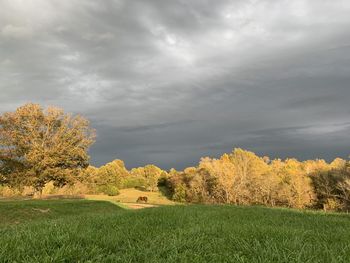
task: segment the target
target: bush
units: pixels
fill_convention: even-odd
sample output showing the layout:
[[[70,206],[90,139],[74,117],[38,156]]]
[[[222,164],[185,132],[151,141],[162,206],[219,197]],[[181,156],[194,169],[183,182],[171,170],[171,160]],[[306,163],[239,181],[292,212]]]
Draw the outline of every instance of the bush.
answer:
[[[109,196],[117,196],[119,193],[119,191],[117,187],[112,185],[107,185],[100,187],[100,192],[101,192]]]
[[[341,204],[339,200],[332,198],[328,198],[325,203],[324,206],[324,210],[326,211],[330,210],[331,211],[341,211],[343,209],[343,205]]]
[[[125,178],[122,182],[122,189],[129,188],[145,188],[145,183],[146,183],[144,178],[134,177],[130,177],[132,176]]]
[[[53,182],[51,180],[50,182],[46,183],[42,190],[42,194],[45,195],[55,194],[55,190],[56,190]]]
[[[180,185],[176,187],[172,198],[174,201],[181,202],[186,202],[186,186],[184,184],[180,184]]]
[[[11,188],[7,186],[0,186],[0,196],[7,197],[11,197],[20,196],[20,194],[21,194],[19,190],[12,188]]]
[[[57,189],[56,194],[69,195],[77,195],[88,194],[91,192],[89,188],[86,184],[79,182],[75,182],[74,184],[70,185],[65,185],[64,187],[60,188]]]

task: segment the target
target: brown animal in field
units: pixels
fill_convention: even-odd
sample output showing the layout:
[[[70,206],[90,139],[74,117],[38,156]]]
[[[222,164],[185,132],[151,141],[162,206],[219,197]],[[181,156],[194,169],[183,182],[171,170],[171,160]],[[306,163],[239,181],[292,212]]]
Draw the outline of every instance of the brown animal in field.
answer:
[[[140,196],[139,198],[138,196],[137,203],[143,202],[146,203],[148,202],[148,198],[145,196]]]
[[[29,192],[31,193],[26,193],[25,195],[27,198],[34,197],[35,193],[33,192]]]

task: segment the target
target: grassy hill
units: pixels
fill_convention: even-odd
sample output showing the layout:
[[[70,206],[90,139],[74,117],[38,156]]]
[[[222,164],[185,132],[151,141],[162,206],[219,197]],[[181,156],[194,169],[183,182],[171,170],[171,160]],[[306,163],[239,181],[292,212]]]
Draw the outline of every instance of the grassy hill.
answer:
[[[349,262],[350,254],[350,217],[346,214],[326,214],[318,212],[302,212],[293,210],[256,207],[212,206],[197,205],[185,206],[167,206],[138,210],[126,210],[109,202],[80,200],[48,200],[44,201],[0,201],[0,262],[328,262]]]
[[[64,199],[62,200],[32,200],[10,201],[0,201],[0,226],[16,225],[26,223],[51,220],[56,219],[65,219],[70,220],[71,217],[74,221],[76,217],[84,216],[89,214],[93,215],[98,214],[108,214],[123,209],[108,202],[98,202],[79,199],[73,200]]]

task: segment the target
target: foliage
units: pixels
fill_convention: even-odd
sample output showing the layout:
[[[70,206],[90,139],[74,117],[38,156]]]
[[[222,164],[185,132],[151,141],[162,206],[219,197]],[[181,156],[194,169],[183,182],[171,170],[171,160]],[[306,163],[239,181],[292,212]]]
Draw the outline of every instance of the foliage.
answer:
[[[166,177],[166,172],[154,165],[147,165],[144,167],[140,167],[132,169],[130,172],[131,175],[137,178],[143,178],[144,180],[144,186],[146,190],[151,191],[157,191],[158,181],[161,177]]]
[[[119,191],[117,187],[112,185],[108,185],[110,184],[103,186],[100,187],[100,191],[105,194],[109,196],[115,196],[119,194]]]
[[[93,178],[94,182],[99,190],[100,191],[106,193],[106,191],[111,193],[112,192],[117,192],[117,189],[121,189],[122,183],[123,178],[129,177],[129,173],[125,167],[124,162],[120,160],[115,160],[97,169]],[[113,189],[115,190],[110,190]]]
[[[349,164],[346,162],[339,165],[335,166],[331,164],[331,168],[325,171],[319,171],[314,173],[311,178],[313,182],[317,197],[317,206],[326,210],[349,210],[350,206],[350,175]]]
[[[180,184],[175,187],[174,192],[172,198],[172,199],[177,202],[185,202],[186,200],[186,186],[184,184]]]
[[[87,151],[89,147],[94,141],[94,132],[89,126],[89,122],[79,115],[75,116],[64,113],[62,109],[53,107],[49,107],[45,110],[41,108],[39,104],[27,104],[19,108],[14,112],[8,112],[0,116],[0,164],[1,182],[10,186],[20,188],[26,186],[32,186],[37,190],[41,190],[47,182],[52,181],[58,186],[62,186],[72,181],[78,175],[80,170],[88,166],[89,157]]]
[[[147,185],[146,180],[145,178],[134,176],[130,174],[128,177],[123,179],[122,182],[122,189],[131,188],[136,188],[143,189],[147,188],[144,186]]]
[[[252,205],[256,204],[270,206],[283,206],[297,208],[304,208],[319,207],[327,203],[327,207],[334,209],[336,203],[337,210],[348,210],[350,201],[350,172],[346,169],[347,161],[338,158],[329,164],[323,160],[310,160],[303,162],[293,159],[287,159],[283,161],[279,159],[271,160],[267,157],[259,157],[252,152],[239,149],[234,149],[232,153],[223,155],[218,160],[207,157],[201,159],[198,167],[189,167],[182,171],[171,170],[167,179],[167,185],[172,195],[173,200],[197,203],[219,203]]]

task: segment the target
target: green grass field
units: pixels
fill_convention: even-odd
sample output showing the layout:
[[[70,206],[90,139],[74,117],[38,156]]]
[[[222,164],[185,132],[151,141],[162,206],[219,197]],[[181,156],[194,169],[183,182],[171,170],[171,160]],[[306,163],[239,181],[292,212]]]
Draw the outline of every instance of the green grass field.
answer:
[[[44,201],[0,201],[0,262],[203,262],[350,262],[350,216],[346,214],[324,214],[320,212],[301,212],[293,210],[256,207],[212,206],[197,205],[189,206],[167,206],[135,210],[124,209],[109,202],[82,200],[48,200]]]

